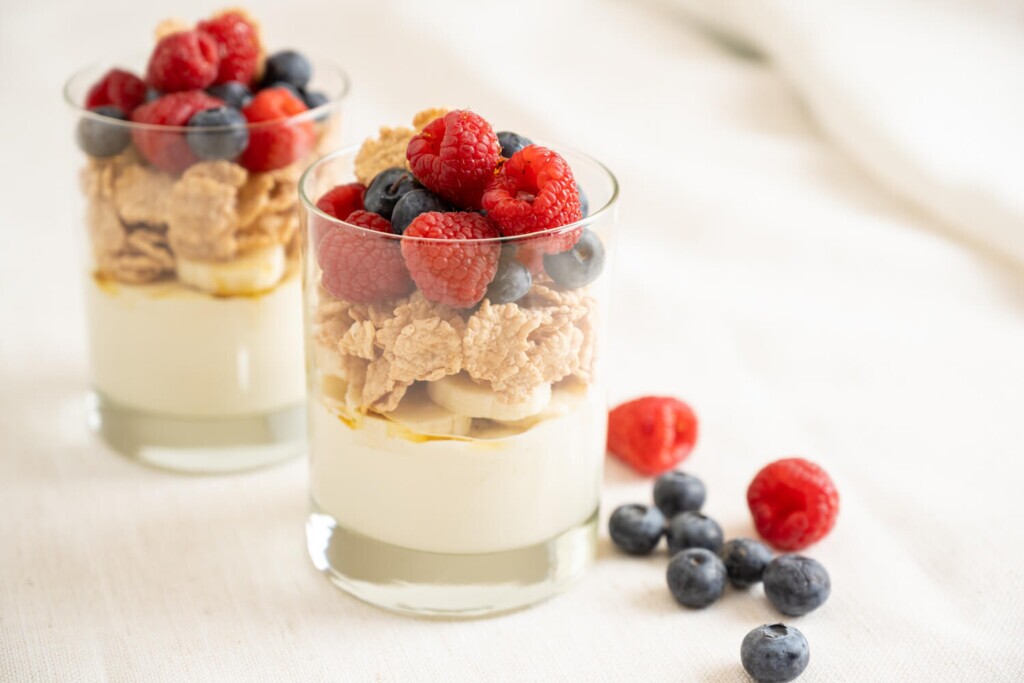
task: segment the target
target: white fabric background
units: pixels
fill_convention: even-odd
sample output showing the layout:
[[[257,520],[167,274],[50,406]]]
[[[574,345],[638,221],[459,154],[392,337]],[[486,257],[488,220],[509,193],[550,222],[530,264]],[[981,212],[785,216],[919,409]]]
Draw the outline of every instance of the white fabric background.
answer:
[[[833,575],[833,597],[819,612],[792,620],[810,639],[812,658],[803,681],[1014,681],[1024,679],[1024,534],[1020,532],[1024,388],[1024,275],[943,235],[925,213],[898,200],[825,139],[792,88],[770,65],[731,54],[660,4],[570,1],[477,7],[429,3],[305,4],[287,9],[256,2],[272,44],[334,55],[354,76],[345,135],[350,142],[434,102],[473,107],[500,126],[589,150],[618,172],[623,188],[612,384],[613,399],[666,391],[689,399],[702,417],[702,440],[687,466],[710,486],[708,509],[731,535],[752,533],[742,494],[755,470],[776,457],[800,453],[824,463],[840,486],[844,506],[835,532],[811,551]],[[714,608],[697,613],[677,608],[664,586],[665,558],[625,559],[603,542],[597,567],[569,593],[527,611],[491,620],[441,623],[393,616],[339,594],[314,572],[304,552],[305,462],[233,477],[178,477],[136,466],[106,452],[83,427],[84,354],[73,218],[74,166],[70,124],[57,95],[64,76],[114,46],[142,49],[160,12],[127,0],[69,4],[7,0],[0,7],[0,117],[4,155],[0,176],[0,680],[397,680],[743,681],[738,645],[749,628],[779,619],[760,592],[731,592]],[[649,482],[609,463],[604,514],[618,503],[649,497]],[[211,7],[193,0],[176,4],[175,14],[196,19]]]

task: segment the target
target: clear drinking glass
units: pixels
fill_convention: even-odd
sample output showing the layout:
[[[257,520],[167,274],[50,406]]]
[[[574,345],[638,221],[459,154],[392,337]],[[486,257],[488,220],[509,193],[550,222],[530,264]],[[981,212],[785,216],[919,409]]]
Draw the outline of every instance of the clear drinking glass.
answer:
[[[191,472],[222,472],[263,466],[304,452],[305,444],[300,242],[297,182],[305,166],[338,144],[341,100],[350,88],[346,74],[328,61],[315,60],[311,88],[328,94],[328,103],[284,120],[244,125],[248,151],[256,141],[287,140],[291,148],[282,158],[295,160],[282,167],[271,161],[251,163],[240,157],[252,171],[231,160],[203,161],[189,148],[186,127],[145,125],[99,116],[83,108],[87,90],[113,65],[144,73],[145,55],[87,68],[70,78],[64,96],[72,111],[83,160],[79,169],[83,204],[77,233],[85,236],[84,284],[91,372],[90,423],[108,444],[123,455],[160,467]],[[243,134],[236,129],[203,128],[203,135]],[[84,135],[103,144],[81,144]]]
[[[551,231],[516,238],[447,242],[370,231],[332,218],[316,208],[316,200],[336,184],[353,182],[354,148],[334,153],[313,165],[299,182],[306,242],[304,271],[312,509],[307,525],[308,548],[314,564],[340,588],[370,603],[405,613],[445,616],[476,616],[515,609],[553,595],[581,575],[593,561],[606,435],[607,406],[601,370],[614,253],[617,181],[602,164],[582,154],[555,147],[568,161],[593,210],[583,221]],[[534,270],[532,289],[516,303],[494,304],[487,298],[469,310],[432,303],[419,290],[370,304],[330,295],[321,278],[347,275],[325,257],[329,235],[350,254],[361,254],[360,268],[374,258],[373,277],[383,277],[405,249],[455,248],[473,250],[477,258],[516,258]],[[580,255],[598,275],[583,286],[565,286],[551,280],[543,253],[578,238]]]

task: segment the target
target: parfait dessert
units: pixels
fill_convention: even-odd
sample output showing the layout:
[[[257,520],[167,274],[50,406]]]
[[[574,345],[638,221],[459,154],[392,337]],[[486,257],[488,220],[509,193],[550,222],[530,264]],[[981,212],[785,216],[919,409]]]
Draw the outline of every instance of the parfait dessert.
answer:
[[[368,601],[397,610],[423,614],[477,615],[515,608],[545,598],[578,576],[592,561],[606,430],[606,407],[600,372],[616,182],[604,166],[584,155],[536,143],[511,132],[496,132],[473,111],[433,109],[417,114],[410,127],[384,128],[357,150],[341,150],[312,166],[299,185],[305,203],[307,356],[309,361],[312,512],[307,531],[313,562],[344,589]]]
[[[84,203],[82,232],[88,244],[85,283],[95,426],[114,449],[157,466],[194,471],[221,471],[258,466],[302,452],[304,384],[299,261],[301,246],[296,184],[304,167],[337,143],[340,100],[348,88],[345,75],[328,63],[315,62],[293,49],[267,55],[256,20],[240,9],[223,11],[193,25],[169,19],[158,26],[154,46],[144,58],[89,68],[69,80],[65,95],[76,116],[76,140],[85,157],[80,172]]]

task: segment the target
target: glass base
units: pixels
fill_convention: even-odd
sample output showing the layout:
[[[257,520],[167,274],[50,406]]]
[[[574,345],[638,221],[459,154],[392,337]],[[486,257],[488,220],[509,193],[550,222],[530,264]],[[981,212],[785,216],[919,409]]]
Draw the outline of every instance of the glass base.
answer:
[[[330,515],[318,510],[315,504],[306,524],[308,549],[315,567],[324,572],[332,583],[361,600],[392,611],[421,616],[464,618],[492,615],[528,606],[559,593],[586,571],[595,558],[598,511],[585,521],[548,541],[524,548],[484,554],[442,554],[409,549],[387,544],[343,528]]]
[[[88,398],[88,421],[90,426],[113,450],[131,459],[159,468],[188,473],[225,473],[265,467],[302,454],[306,451],[306,416],[304,406],[300,405],[261,415],[215,419],[186,418],[147,413],[116,404],[93,391]]]

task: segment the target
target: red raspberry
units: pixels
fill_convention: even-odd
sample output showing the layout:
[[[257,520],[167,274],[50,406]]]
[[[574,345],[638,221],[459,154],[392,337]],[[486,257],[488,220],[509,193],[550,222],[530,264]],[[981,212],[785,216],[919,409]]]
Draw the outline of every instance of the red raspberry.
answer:
[[[89,90],[86,98],[85,107],[91,109],[100,106],[113,105],[121,109],[126,115],[130,115],[133,110],[144,102],[146,93],[146,85],[140,78],[128,71],[117,69],[111,69]]]
[[[312,121],[286,121],[291,117],[309,110],[307,106],[286,88],[276,87],[261,90],[242,112],[250,123],[281,121],[277,124],[252,127],[248,145],[239,158],[239,163],[252,172],[265,172],[287,166],[310,153],[316,144],[316,134]]]
[[[185,126],[190,118],[197,112],[217,107],[223,106],[223,101],[199,90],[195,90],[168,94],[136,108],[130,117],[133,122],[163,126]],[[133,141],[144,157],[154,166],[170,173],[179,173],[198,160],[187,143],[184,132],[179,130],[137,129],[132,131]]]
[[[513,155],[503,166],[487,187],[482,199],[483,207],[488,211],[488,216],[498,224],[503,234],[509,236],[538,232],[574,223],[582,218],[578,193],[571,168],[563,158],[552,150],[536,145],[529,145]],[[579,239],[582,230],[572,230],[546,239],[543,246],[545,253],[558,253],[572,248]]]
[[[179,32],[166,36],[158,42],[149,60],[146,79],[149,85],[159,91],[166,93],[205,88],[214,83],[219,67],[219,55],[216,41],[209,35],[194,30]]]
[[[353,212],[364,209],[364,199],[366,187],[359,183],[351,183],[337,186],[326,193],[316,202],[317,208],[335,218],[345,221]],[[333,225],[315,216],[310,216],[312,237],[314,245],[318,244],[320,240]]]
[[[317,260],[322,270],[321,284],[332,296],[355,303],[368,303],[404,296],[412,290],[412,282],[403,260],[397,239],[377,238],[349,226],[334,226],[322,238],[317,246]],[[347,223],[374,231],[394,236],[390,221],[376,214],[358,209],[347,217]]]
[[[623,403],[612,410],[609,415],[607,448],[612,454],[641,473],[647,475],[660,474],[671,469],[686,458],[694,447],[698,433],[697,417],[687,404],[675,398],[649,396]]]
[[[251,21],[238,12],[229,11],[197,24],[197,30],[211,36],[218,45],[219,67],[214,83],[218,84],[230,81],[237,81],[247,85],[252,82],[258,69],[260,56],[262,50],[258,31]]]
[[[477,114],[466,110],[454,110],[427,125],[421,133],[412,138],[407,148],[407,158],[414,176],[426,187],[458,207],[473,210],[480,208],[481,194],[492,177],[500,156],[500,145],[490,124]]]
[[[417,216],[405,231],[404,236],[428,238],[434,241],[402,240],[401,249],[412,278],[428,300],[458,308],[469,308],[481,301],[496,273],[500,254],[500,244],[496,242],[483,243],[463,241],[500,237],[497,228],[485,217],[476,213],[449,213],[429,212]]]
[[[758,532],[769,544],[782,551],[799,551],[818,541],[828,534],[835,524],[839,508],[839,495],[829,475],[819,466],[807,460],[795,457],[782,459],[769,464],[756,475],[747,490],[747,501]]]

